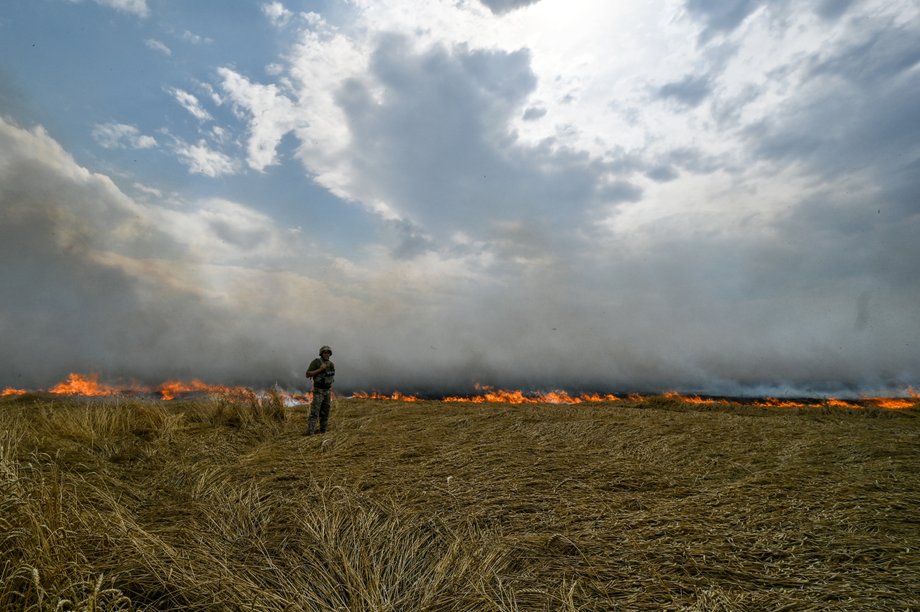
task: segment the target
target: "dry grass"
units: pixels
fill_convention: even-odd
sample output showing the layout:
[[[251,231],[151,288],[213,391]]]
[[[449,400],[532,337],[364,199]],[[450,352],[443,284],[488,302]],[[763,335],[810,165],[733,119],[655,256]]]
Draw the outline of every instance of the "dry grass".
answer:
[[[56,610],[203,609],[290,610],[895,610],[920,609],[920,424],[917,411],[755,409],[729,405],[687,406],[674,399],[575,406],[509,406],[338,400],[327,436],[304,437],[306,408],[285,409],[278,399],[260,404],[253,399],[200,399],[168,403],[140,400],[83,401],[23,395],[0,401],[0,609]]]

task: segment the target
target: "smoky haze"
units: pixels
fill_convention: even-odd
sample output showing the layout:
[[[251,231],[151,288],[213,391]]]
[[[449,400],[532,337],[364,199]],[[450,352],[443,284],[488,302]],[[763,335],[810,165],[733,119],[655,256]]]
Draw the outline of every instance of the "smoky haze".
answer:
[[[201,70],[194,87],[171,82],[159,89],[182,116],[162,127],[107,120],[90,127],[92,155],[39,125],[0,116],[0,386],[48,388],[72,372],[98,372],[104,380],[153,383],[198,377],[210,383],[307,388],[304,370],[322,344],[332,344],[341,391],[471,392],[476,384],[530,390],[629,392],[676,391],[717,395],[850,395],[899,393],[920,383],[920,44],[916,5],[908,2],[717,2],[689,0],[673,16],[643,3],[594,3],[589,11],[531,0],[455,3],[399,1],[400,11],[358,2],[337,25],[272,4],[268,22],[286,50],[264,71],[247,72],[230,59]],[[152,187],[113,160],[130,152],[182,172]],[[298,176],[270,193],[278,197],[300,189],[287,206],[309,210],[303,218],[240,187]],[[174,186],[196,179],[185,194]]]
[[[753,230],[737,239],[681,235],[660,226],[647,244],[596,240],[596,253],[569,253],[548,230],[535,227],[514,236],[515,251],[541,253],[546,259],[491,272],[488,280],[475,276],[442,284],[426,278],[424,288],[372,279],[292,279],[289,273],[266,274],[249,284],[250,272],[230,269],[233,279],[217,289],[186,244],[157,224],[157,210],[129,199],[107,178],[80,167],[47,134],[3,121],[0,176],[3,309],[0,363],[4,385],[47,387],[71,372],[101,372],[106,378],[158,382],[175,377],[260,385],[303,386],[302,371],[321,343],[333,344],[344,389],[439,391],[469,390],[474,383],[523,388],[620,391],[677,389],[713,393],[835,393],[898,388],[914,382],[917,371],[917,291],[898,287],[910,272],[893,266],[900,257],[918,255],[906,232],[866,214],[881,235],[904,233],[901,253],[890,253],[890,242],[866,241],[880,267],[865,276],[855,263],[845,276],[829,274],[852,256],[827,237],[777,243]],[[783,220],[792,236],[807,234],[800,219]],[[301,312],[316,313],[308,325],[297,320]],[[393,268],[378,273],[393,280]]]

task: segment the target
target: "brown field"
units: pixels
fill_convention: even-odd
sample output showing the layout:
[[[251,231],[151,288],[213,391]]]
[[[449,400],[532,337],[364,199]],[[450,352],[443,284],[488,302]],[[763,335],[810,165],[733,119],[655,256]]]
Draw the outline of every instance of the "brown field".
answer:
[[[834,408],[783,409],[687,403],[676,397],[567,406],[337,400],[327,435],[305,437],[305,408],[284,408],[281,401],[203,398],[164,402],[138,398],[76,399],[27,394],[0,399],[0,609],[337,610],[920,610],[920,411]]]

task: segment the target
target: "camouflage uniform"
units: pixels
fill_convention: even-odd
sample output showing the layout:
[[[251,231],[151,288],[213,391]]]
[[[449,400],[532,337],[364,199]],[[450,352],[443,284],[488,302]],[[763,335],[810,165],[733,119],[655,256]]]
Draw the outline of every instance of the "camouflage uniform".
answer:
[[[315,434],[318,421],[320,433],[326,433],[330,411],[331,390],[335,374],[334,364],[329,360],[324,360],[320,357],[313,360],[308,367],[308,371],[316,370],[324,363],[328,363],[329,367],[324,371],[313,377],[313,395],[308,427],[308,434]],[[331,353],[331,349],[327,346],[320,348],[320,355],[327,350]]]

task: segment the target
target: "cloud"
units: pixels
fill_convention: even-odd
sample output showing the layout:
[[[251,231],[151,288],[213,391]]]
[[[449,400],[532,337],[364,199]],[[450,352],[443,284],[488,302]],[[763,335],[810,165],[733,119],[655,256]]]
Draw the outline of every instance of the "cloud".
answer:
[[[213,43],[213,39],[209,37],[205,37],[194,33],[186,29],[181,35],[181,40],[194,44],[209,44]]]
[[[521,214],[546,215],[546,223],[564,215],[562,209],[549,203],[562,200],[574,211],[635,199],[639,189],[622,179],[611,182],[603,165],[584,167],[585,155],[564,148],[520,146],[506,127],[521,112],[536,83],[527,51],[504,52],[435,46],[419,53],[405,36],[392,35],[378,38],[363,62],[355,62],[354,77],[329,86],[337,94],[326,117],[312,118],[318,106],[312,98],[289,100],[274,89],[253,84],[224,68],[224,89],[253,112],[254,117],[273,117],[264,142],[273,148],[288,128],[302,141],[298,154],[316,180],[344,197],[361,202],[386,218],[400,218],[441,237],[458,230],[480,237],[492,231],[483,211],[513,217]],[[312,37],[294,66],[320,66],[318,40]],[[338,112],[344,116],[345,134],[316,132]],[[493,194],[499,184],[507,196],[496,209]],[[324,76],[311,72],[309,83],[323,82]],[[324,43],[337,48],[342,44],[333,37]],[[371,70],[362,75],[359,68],[364,62]],[[253,138],[258,132],[258,123],[252,122]],[[316,87],[303,87],[312,94]],[[327,175],[326,165],[335,166]]]
[[[656,166],[650,169],[646,172],[646,176],[657,182],[667,182],[676,179],[679,175],[672,165],[661,165],[660,166]]]
[[[482,4],[489,8],[491,12],[500,16],[516,9],[525,7],[534,4],[540,0],[481,0]]]
[[[522,117],[524,121],[535,121],[543,117],[547,114],[547,110],[545,108],[535,107],[528,107],[525,111]]]
[[[535,216],[550,224],[574,218],[589,208],[634,199],[639,190],[622,179],[607,187],[608,177],[603,164],[591,165],[582,153],[545,146],[521,146],[507,130],[508,123],[519,114],[536,83],[527,51],[506,52],[437,47],[417,53],[405,37],[382,37],[370,57],[370,71],[365,77],[348,80],[339,89],[337,101],[345,115],[351,137],[338,156],[339,187],[349,198],[367,203],[380,200],[386,203],[386,209],[442,237],[458,229],[479,238],[491,231],[489,223]],[[305,154],[304,161],[309,166],[315,161]],[[503,194],[497,207],[495,192]]]
[[[853,3],[853,0],[819,0],[817,8],[817,12],[822,18],[830,20],[837,19],[849,9]]]
[[[188,167],[190,173],[201,174],[212,177],[216,177],[229,174],[235,174],[240,170],[238,161],[223,153],[210,148],[204,140],[200,140],[197,144],[191,144],[178,140],[173,147],[174,151],[179,157],[180,161]]]
[[[162,198],[163,194],[161,190],[141,183],[136,182],[132,185],[137,191],[141,193],[149,196],[153,196],[157,198]]]
[[[209,121],[213,119],[210,113],[202,107],[200,101],[192,94],[181,89],[175,88],[168,90],[180,105],[190,113],[197,119],[202,122]]]
[[[149,149],[157,146],[157,141],[151,136],[141,134],[135,126],[111,122],[103,124],[96,124],[92,131],[92,138],[101,146],[108,149],[128,148],[133,149]]]
[[[176,242],[187,247],[189,252],[213,264],[236,264],[252,266],[263,264],[267,261],[282,260],[289,258],[295,249],[283,237],[276,224],[266,215],[241,204],[220,198],[211,198],[196,202],[195,210],[159,208],[150,212],[151,218],[171,228]]]
[[[99,4],[110,7],[123,12],[130,13],[143,17],[149,16],[149,9],[146,0],[94,0]]]
[[[681,80],[665,84],[658,91],[658,96],[663,99],[671,99],[686,107],[695,107],[702,103],[709,95],[712,89],[711,83],[708,77],[704,76],[688,76]]]
[[[247,161],[250,167],[261,172],[267,167],[277,163],[277,147],[284,135],[302,125],[303,120],[290,99],[283,95],[275,85],[262,85],[253,83],[243,76],[228,68],[219,68],[218,73],[222,79],[221,86],[233,104],[247,112],[250,117]]]
[[[145,39],[144,44],[149,48],[154,50],[167,56],[171,56],[172,52],[170,48],[160,41],[155,39]]]
[[[893,26],[886,23],[857,22],[852,27],[859,30],[829,49],[822,49],[801,62],[806,68],[796,95],[787,97],[769,116],[749,127],[748,134],[758,153],[776,162],[808,164],[809,170],[833,182],[850,173],[873,173],[871,184],[891,185],[897,168],[908,166],[920,158],[920,147],[905,126],[920,125],[920,89],[915,69],[920,63],[920,47],[915,43],[920,31],[917,26]]]
[[[854,31],[854,37],[821,54],[816,54],[810,57],[808,77],[840,77],[864,90],[880,84],[884,84],[907,74],[920,63],[920,48],[915,39],[920,27],[905,25],[882,25],[860,35]],[[870,22],[861,24],[863,27],[875,25]]]
[[[728,33],[736,28],[761,5],[761,0],[687,0],[685,5],[688,12],[703,22],[705,26],[704,30],[700,33],[700,39],[704,42],[719,33]]]
[[[276,27],[283,27],[288,24],[293,17],[293,13],[289,10],[280,2],[275,1],[275,2],[266,3],[261,6],[262,11]]]
[[[883,20],[855,22],[852,27],[860,30],[808,58],[798,95],[788,97],[769,117],[751,126],[747,134],[757,155],[775,165],[799,167],[812,182],[825,188],[788,214],[786,230],[816,249],[829,248],[841,259],[830,261],[820,252],[811,252],[808,261],[822,263],[813,273],[839,274],[844,270],[856,275],[871,273],[877,282],[890,286],[911,282],[912,265],[907,262],[920,260],[920,248],[903,233],[920,230],[916,204],[920,199],[920,147],[908,126],[920,125],[920,80],[916,68],[920,63],[920,50],[916,44],[920,31],[916,25],[894,26]],[[840,254],[824,240],[848,241],[860,236],[860,248]],[[904,245],[896,256],[884,245],[896,243]],[[818,232],[808,239],[807,232]]]

